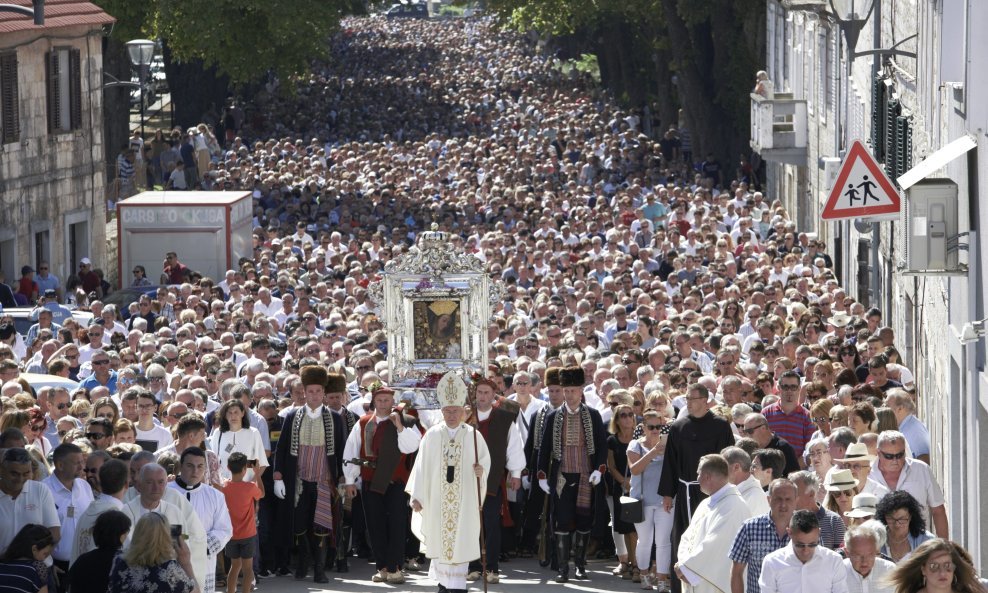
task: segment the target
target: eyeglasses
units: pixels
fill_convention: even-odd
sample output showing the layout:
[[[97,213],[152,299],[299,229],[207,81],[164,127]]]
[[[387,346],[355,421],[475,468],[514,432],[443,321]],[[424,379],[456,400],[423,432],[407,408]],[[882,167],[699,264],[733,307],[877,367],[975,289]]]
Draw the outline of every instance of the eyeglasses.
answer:
[[[803,543],[793,542],[793,547],[801,549],[811,549],[815,548],[819,546],[819,542],[811,543]]]
[[[57,433],[60,438],[65,436],[66,435],[68,431],[64,430],[59,430]]]
[[[911,521],[911,517],[897,518],[890,517],[886,517],[886,524],[894,524],[898,526],[902,526],[906,525]]]
[[[110,361],[107,359],[105,360],[94,360],[92,361],[92,365],[97,366],[108,365]]]
[[[953,572],[955,567],[954,563],[948,561],[940,563],[938,562],[932,562],[927,564],[928,570],[932,572]]]
[[[902,460],[905,456],[905,450],[897,453],[892,453],[880,452],[883,458],[887,460]]]
[[[363,365],[355,367],[355,370],[359,372],[372,370],[371,369],[373,368],[369,365]]]
[[[91,440],[95,440],[105,438],[107,435],[103,433],[99,432],[93,433],[86,433],[85,435],[87,439]],[[88,467],[87,470],[88,472]],[[92,470],[95,471],[97,470]]]
[[[768,425],[764,423],[750,428],[745,428],[741,429],[742,434],[750,435],[757,431],[760,428]]]

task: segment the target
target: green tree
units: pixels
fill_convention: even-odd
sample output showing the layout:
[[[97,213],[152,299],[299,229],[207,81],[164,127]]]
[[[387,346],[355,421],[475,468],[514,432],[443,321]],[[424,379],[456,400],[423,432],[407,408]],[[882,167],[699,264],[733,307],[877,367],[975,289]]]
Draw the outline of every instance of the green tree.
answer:
[[[94,0],[99,6],[118,19],[111,40],[122,43],[135,38],[160,39],[164,46],[165,67],[176,110],[176,120],[183,125],[193,124],[211,104],[218,106],[232,88],[243,88],[261,81],[271,72],[285,82],[308,70],[313,60],[328,59],[330,50],[328,39],[337,30],[343,14],[362,11],[363,2],[356,0]]]
[[[634,107],[647,100],[655,101],[663,127],[678,120],[677,107],[683,107],[686,123],[692,131],[695,155],[714,152],[726,166],[736,162],[737,155],[748,150],[749,120],[749,93],[755,71],[762,67],[765,43],[765,0],[624,0],[620,2],[589,0],[489,0],[488,5],[505,25],[552,36],[557,44],[576,54],[591,51],[597,55],[603,83]]]

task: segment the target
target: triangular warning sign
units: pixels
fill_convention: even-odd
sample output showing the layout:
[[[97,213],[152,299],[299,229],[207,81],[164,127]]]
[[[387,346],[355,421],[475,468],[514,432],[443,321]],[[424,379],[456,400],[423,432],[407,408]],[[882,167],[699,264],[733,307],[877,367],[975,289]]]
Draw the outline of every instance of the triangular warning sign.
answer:
[[[859,218],[899,213],[901,206],[901,200],[898,192],[883,170],[860,141],[855,141],[843,161],[835,182],[822,213],[822,219],[829,220]]]

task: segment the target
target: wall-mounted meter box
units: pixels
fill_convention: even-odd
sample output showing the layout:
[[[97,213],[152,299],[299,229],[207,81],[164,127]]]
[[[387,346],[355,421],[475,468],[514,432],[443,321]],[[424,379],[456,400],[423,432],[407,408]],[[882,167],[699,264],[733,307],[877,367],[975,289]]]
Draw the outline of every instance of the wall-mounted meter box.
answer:
[[[919,181],[906,191],[905,206],[902,210],[902,229],[905,234],[903,245],[905,249],[904,259],[908,270],[917,272],[930,271],[954,271],[959,269],[957,244],[958,234],[958,186],[950,179],[939,179],[933,178]]]

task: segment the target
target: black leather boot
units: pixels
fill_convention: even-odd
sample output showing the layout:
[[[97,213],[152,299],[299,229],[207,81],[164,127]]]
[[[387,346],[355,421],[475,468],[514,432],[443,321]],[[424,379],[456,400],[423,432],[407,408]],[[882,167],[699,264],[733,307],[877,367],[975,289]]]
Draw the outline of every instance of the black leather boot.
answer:
[[[573,533],[556,533],[557,548],[556,546],[558,566],[558,573],[555,582],[560,583],[564,583],[568,582],[569,572],[569,564],[571,549],[573,541]]]
[[[347,573],[349,570],[348,563],[350,534],[351,528],[349,527],[341,527],[342,531],[341,537],[336,552],[336,572],[341,573]]]
[[[572,550],[575,569],[574,576],[577,579],[587,579],[586,568],[586,562],[587,546],[590,536],[590,532],[576,532],[573,537],[573,543]]]
[[[310,550],[313,557],[314,583],[328,583],[329,581],[325,573],[325,566],[327,550],[322,544],[326,539],[314,537],[310,539]]]
[[[309,543],[308,538],[304,535],[298,537],[297,554],[294,575],[294,580],[303,580],[307,577],[308,565]]]

